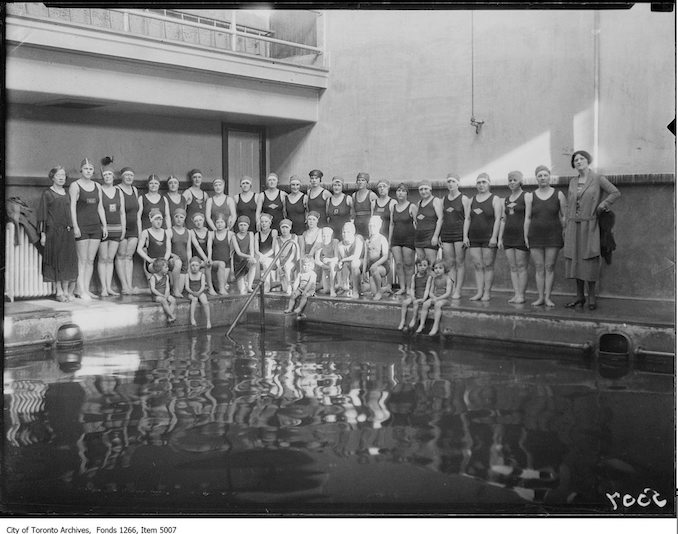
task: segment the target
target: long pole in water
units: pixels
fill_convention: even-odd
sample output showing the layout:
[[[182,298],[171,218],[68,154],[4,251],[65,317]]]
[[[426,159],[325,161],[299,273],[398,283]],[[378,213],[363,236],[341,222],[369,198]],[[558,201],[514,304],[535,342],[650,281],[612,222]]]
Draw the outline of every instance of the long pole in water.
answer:
[[[287,240],[282,246],[275,257],[273,262],[268,266],[260,277],[259,284],[252,293],[250,293],[242,307],[226,333],[225,336],[232,341],[230,334],[235,327],[249,305],[256,295],[257,290],[259,290],[263,284],[263,281],[273,268],[276,262],[283,253],[286,247],[291,246],[295,246],[295,243],[291,240]],[[264,302],[263,297],[263,291],[262,289],[260,304],[261,304],[262,328],[263,329],[263,307]]]
[[[262,333],[265,331],[265,313],[264,290],[264,284],[260,282],[259,287],[259,296],[260,318],[260,329]]]

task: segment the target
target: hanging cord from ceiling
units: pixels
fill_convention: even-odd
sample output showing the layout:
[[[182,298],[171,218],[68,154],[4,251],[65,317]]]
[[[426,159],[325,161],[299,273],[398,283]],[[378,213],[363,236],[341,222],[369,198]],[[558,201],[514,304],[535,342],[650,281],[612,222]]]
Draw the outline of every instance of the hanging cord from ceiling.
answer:
[[[474,65],[475,61],[474,42],[474,12],[471,10],[471,101],[471,115],[470,124],[476,128],[476,134],[479,134],[482,127],[485,121],[481,120],[476,120],[475,115],[475,97],[474,93],[475,85],[475,78]]]

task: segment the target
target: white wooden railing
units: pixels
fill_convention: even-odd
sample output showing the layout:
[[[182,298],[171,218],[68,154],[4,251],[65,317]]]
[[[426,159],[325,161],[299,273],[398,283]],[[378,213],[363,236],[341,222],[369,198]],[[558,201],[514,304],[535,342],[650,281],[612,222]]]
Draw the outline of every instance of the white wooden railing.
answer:
[[[325,53],[323,47],[305,43],[276,38],[275,32],[268,28],[258,28],[237,23],[238,18],[244,16],[241,10],[230,10],[223,20],[175,10],[157,9],[131,9],[78,7],[74,8],[57,8],[30,2],[7,3],[7,15],[45,20],[60,24],[67,24],[84,27],[94,27],[105,30],[185,45],[220,50],[225,52],[260,56],[283,62],[310,64],[323,68]],[[323,13],[316,11],[305,11],[314,23],[307,26],[300,34],[311,34],[311,41],[323,45]]]

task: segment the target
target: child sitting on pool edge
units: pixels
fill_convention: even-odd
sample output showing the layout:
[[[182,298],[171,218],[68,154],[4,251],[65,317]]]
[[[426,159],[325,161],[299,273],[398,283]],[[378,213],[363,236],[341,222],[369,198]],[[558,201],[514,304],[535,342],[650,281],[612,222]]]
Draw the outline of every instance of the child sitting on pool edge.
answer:
[[[155,302],[160,303],[167,316],[167,320],[169,324],[173,323],[176,319],[175,311],[176,311],[176,298],[170,294],[169,271],[169,265],[167,260],[163,258],[158,258],[153,261],[151,268],[152,273],[149,279],[150,290]]]
[[[288,306],[284,313],[293,313],[301,314],[307,302],[308,297],[315,295],[316,281],[316,274],[313,268],[313,261],[311,257],[307,256],[301,259],[302,270],[295,278]]]
[[[210,307],[207,297],[205,293],[206,289],[205,275],[201,268],[202,263],[200,258],[193,256],[189,263],[189,271],[187,277],[187,282],[185,287],[190,301],[190,323],[193,327],[197,325],[195,318],[195,311],[199,301],[206,317],[206,328],[211,329]]]
[[[412,277],[408,295],[402,302],[401,311],[401,321],[397,329],[402,331],[405,327],[407,312],[409,305],[412,304],[413,308],[413,313],[409,328],[411,329],[415,327],[417,322],[419,306],[425,301],[427,284],[429,279],[429,264],[427,258],[422,258],[415,262],[416,273]]]
[[[442,315],[442,308],[449,303],[453,288],[453,282],[447,273],[446,267],[443,261],[439,260],[434,263],[433,274],[429,277],[424,298],[426,299],[423,303],[420,318],[420,323],[416,333],[422,333],[430,306],[434,306],[434,322],[428,336],[435,336],[439,330],[439,326]]]

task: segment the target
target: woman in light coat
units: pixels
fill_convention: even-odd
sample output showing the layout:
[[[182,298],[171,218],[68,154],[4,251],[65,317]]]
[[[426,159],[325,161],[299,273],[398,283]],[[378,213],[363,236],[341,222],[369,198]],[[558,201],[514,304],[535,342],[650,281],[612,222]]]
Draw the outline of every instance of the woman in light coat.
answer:
[[[589,168],[592,158],[588,152],[580,150],[573,153],[570,164],[579,174],[570,180],[568,192],[567,217],[564,241],[565,270],[567,278],[574,278],[576,282],[577,298],[565,306],[570,308],[583,307],[585,302],[584,281],[588,286],[588,308],[594,311],[597,307],[595,287],[600,275],[600,233],[598,221],[598,214],[608,209],[621,195],[617,188],[604,177],[596,173]]]

